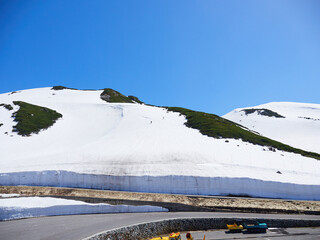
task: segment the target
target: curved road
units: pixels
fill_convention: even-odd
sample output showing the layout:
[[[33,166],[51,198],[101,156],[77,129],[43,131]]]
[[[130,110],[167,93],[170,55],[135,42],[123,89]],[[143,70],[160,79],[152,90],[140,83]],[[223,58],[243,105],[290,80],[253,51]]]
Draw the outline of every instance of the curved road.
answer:
[[[302,240],[300,239],[307,240],[320,240],[320,228],[285,228],[287,229],[281,228],[271,228],[265,233],[249,233],[245,231],[241,233],[231,233],[225,230],[218,230],[202,232],[199,231],[195,232],[191,232],[192,236],[197,240],[202,240],[204,235],[206,236],[206,240],[224,240],[247,239],[256,240],[260,239],[271,240]],[[187,233],[182,233],[183,238]]]
[[[30,240],[45,239],[67,239],[69,240],[74,239],[76,240],[85,238],[100,232],[130,225],[167,219],[174,218],[190,218],[209,217],[213,218],[222,217],[226,218],[243,217],[289,219],[315,219],[319,220],[320,216],[306,215],[293,215],[271,214],[232,213],[206,212],[168,212],[166,213],[133,213],[111,214],[73,215],[64,216],[44,217],[16,220],[0,222],[0,239]]]

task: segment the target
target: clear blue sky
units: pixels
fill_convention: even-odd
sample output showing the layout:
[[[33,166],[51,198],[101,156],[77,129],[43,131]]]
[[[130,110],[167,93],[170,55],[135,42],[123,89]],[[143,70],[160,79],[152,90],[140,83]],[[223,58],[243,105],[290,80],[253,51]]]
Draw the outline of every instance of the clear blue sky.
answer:
[[[99,89],[109,87],[119,91],[126,95],[135,95],[147,103],[164,106],[179,106],[222,115],[238,107],[246,107],[273,101],[288,101],[320,103],[320,1],[316,0],[251,0],[209,0],[180,1],[164,0],[113,0],[44,0],[35,1],[11,0],[0,0],[0,93],[17,90],[58,85],[82,89]]]

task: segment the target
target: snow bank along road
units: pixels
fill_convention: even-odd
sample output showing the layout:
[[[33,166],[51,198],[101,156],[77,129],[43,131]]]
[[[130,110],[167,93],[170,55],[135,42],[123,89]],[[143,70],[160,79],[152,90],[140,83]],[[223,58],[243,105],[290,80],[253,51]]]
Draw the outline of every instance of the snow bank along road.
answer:
[[[84,215],[63,216],[49,217],[34,218],[0,222],[0,239],[3,240],[12,239],[19,240],[56,239],[77,240],[82,239],[103,231],[141,223],[157,221],[176,218],[226,218],[262,218],[285,219],[295,219],[316,220],[320,220],[320,216],[300,215],[249,214],[239,213],[213,213],[199,212],[185,213],[187,212],[173,213],[139,213],[117,214],[106,214]]]
[[[14,93],[0,94],[0,104],[10,104],[13,109],[9,110],[0,106],[0,185],[27,185],[89,188],[144,192],[207,195],[246,195],[262,197],[311,200],[320,200],[320,161],[315,159],[284,151],[272,151],[267,148],[234,139],[219,139],[202,135],[198,130],[186,127],[186,117],[163,108],[131,103],[108,103],[99,98],[102,91],[54,90],[50,88],[42,88],[19,91]],[[20,108],[12,101],[21,101],[55,110],[63,115],[53,126],[29,137],[23,137],[12,131],[16,123],[11,115]],[[317,114],[311,114],[311,109],[309,114],[305,114],[301,117],[319,118]],[[311,121],[316,124],[320,121]]]
[[[103,203],[97,204],[92,204],[80,201],[62,199],[58,198],[44,197],[23,197],[19,198],[8,198],[0,199],[0,220],[8,220],[33,217],[44,216],[70,215],[73,214],[86,214],[109,213],[118,213],[141,212],[152,212],[169,211],[166,209],[161,207],[144,205],[146,206],[115,205],[112,205]]]

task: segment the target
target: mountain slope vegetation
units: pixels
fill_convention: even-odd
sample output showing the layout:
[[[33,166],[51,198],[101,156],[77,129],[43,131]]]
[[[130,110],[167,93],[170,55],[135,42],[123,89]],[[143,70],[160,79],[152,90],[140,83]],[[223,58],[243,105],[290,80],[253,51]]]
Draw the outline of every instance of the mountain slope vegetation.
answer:
[[[110,88],[105,88],[101,94],[100,96],[102,100],[103,100],[110,103],[134,103],[134,101],[128,97],[122,94],[121,93]]]
[[[223,117],[229,120],[237,123],[264,136],[290,146],[310,152],[315,152],[320,154],[320,121],[316,121],[320,118],[320,104],[285,102],[272,102],[265,104],[244,108],[236,109],[224,115]]]
[[[245,129],[241,125],[220,117],[216,115],[202,112],[193,111],[188,109],[176,107],[168,107],[167,109],[170,111],[178,112],[182,114],[186,117],[187,121],[186,126],[191,128],[198,129],[202,134],[210,137],[219,138],[227,138],[240,139],[246,142],[262,146],[273,147],[279,150],[301,154],[302,156],[311,157],[320,160],[320,154],[306,151],[296,148],[290,146],[263,136],[256,134],[251,131]]]
[[[48,128],[54,124],[56,120],[62,117],[60,113],[48,108],[30,104],[22,101],[13,101],[14,104],[20,106],[19,110],[13,113],[14,120],[18,123],[14,127],[14,131],[23,136],[28,136],[32,133],[37,133],[42,130]]]
[[[272,111],[268,109],[243,109],[242,111],[247,115],[251,114],[256,113],[259,115],[271,117],[281,118],[285,118],[285,117],[281,115],[276,112]]]

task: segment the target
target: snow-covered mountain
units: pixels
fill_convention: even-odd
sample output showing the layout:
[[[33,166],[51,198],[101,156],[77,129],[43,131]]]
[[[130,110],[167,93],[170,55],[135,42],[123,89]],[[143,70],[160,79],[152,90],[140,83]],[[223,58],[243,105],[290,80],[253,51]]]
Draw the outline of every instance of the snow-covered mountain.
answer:
[[[291,102],[275,102],[252,107],[235,109],[235,110],[223,116],[225,118],[242,125],[265,136],[298,148],[314,152],[320,153],[320,104],[295,103]]]
[[[202,134],[203,130],[199,130],[185,126],[191,119],[178,112],[170,111],[166,108],[156,107],[137,103],[138,99],[131,97],[128,103],[107,102],[111,95],[104,95],[105,91],[84,91],[67,89],[55,90],[50,87],[20,91],[13,93],[0,94],[0,134],[0,185],[40,185],[93,188],[134,191],[210,195],[243,195],[297,199],[320,199],[320,161],[315,158],[266,146],[259,145],[252,141],[224,137],[225,128],[219,132],[219,137],[210,137]],[[22,104],[16,100],[46,108],[36,109],[40,113],[49,113],[53,110],[60,114],[49,128],[41,130],[38,134],[25,134],[31,136],[22,136],[12,131],[17,123],[17,117],[22,114]],[[233,124],[214,115],[199,113],[209,119],[216,120],[225,124]],[[247,134],[252,134],[235,125],[231,125]],[[37,116],[24,114],[31,120]],[[116,93],[115,99],[125,97]],[[315,117],[305,113],[302,117]],[[207,121],[201,125],[206,127]]]

